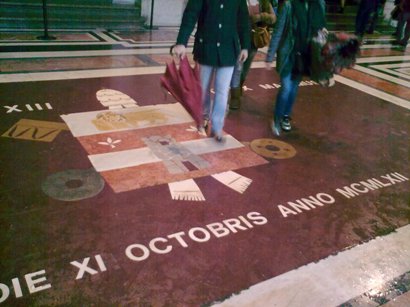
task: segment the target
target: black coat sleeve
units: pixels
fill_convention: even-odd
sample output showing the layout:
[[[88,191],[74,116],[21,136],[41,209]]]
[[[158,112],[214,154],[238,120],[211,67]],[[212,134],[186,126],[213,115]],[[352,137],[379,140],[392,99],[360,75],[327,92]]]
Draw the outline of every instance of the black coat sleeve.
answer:
[[[241,49],[249,49],[250,47],[250,27],[251,29],[248,7],[246,1],[247,0],[241,0],[240,2],[240,6],[238,12],[238,31],[241,47]]]
[[[189,38],[197,22],[203,6],[203,0],[189,0],[183,14],[182,20],[176,43],[178,44],[187,45]]]

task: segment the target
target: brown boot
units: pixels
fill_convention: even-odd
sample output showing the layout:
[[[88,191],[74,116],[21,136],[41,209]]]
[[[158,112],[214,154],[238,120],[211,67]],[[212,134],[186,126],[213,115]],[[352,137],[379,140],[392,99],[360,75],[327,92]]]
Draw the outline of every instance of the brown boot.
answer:
[[[233,110],[236,110],[240,108],[241,100],[241,88],[231,88],[230,95],[231,93],[230,97],[229,108]]]

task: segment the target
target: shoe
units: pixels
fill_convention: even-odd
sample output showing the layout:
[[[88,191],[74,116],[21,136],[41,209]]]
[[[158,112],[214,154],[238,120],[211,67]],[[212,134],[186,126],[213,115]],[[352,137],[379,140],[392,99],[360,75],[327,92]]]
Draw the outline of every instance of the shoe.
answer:
[[[207,136],[209,125],[209,120],[204,119],[202,125],[198,125],[197,129],[199,134],[203,136]]]
[[[292,130],[291,123],[290,124],[291,118],[287,115],[285,115],[280,122],[281,129],[286,132],[288,132]]]
[[[212,130],[209,136],[213,138],[219,143],[224,143],[226,140],[225,136],[222,135],[224,134],[220,134],[224,132],[218,133],[217,133],[213,131]]]
[[[214,138],[216,142],[220,143],[224,143],[226,142],[226,138],[222,135],[220,134],[216,134],[216,133],[212,131],[210,135],[210,137],[213,137]]]
[[[276,135],[276,136],[280,136],[281,132],[281,128],[279,124],[279,121],[271,120],[271,126],[270,124],[272,132],[272,133]]]
[[[199,134],[203,136],[206,136],[207,135],[205,130],[203,126],[198,126],[197,129]]]
[[[398,49],[406,49],[407,45],[408,44],[400,40],[397,40],[392,43],[392,44],[397,46],[398,47],[400,48]]]
[[[208,130],[209,124],[209,120],[208,119],[204,119],[203,126],[203,127],[206,133]]]
[[[226,142],[226,138],[223,136],[219,135],[215,135],[214,138],[218,143],[222,143],[222,144]]]

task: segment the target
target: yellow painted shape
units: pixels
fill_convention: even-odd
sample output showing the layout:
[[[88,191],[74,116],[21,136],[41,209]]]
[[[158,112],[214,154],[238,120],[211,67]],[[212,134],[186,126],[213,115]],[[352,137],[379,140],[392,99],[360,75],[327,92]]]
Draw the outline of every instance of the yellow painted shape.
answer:
[[[123,129],[128,128],[136,128],[143,124],[153,125],[156,124],[165,124],[168,120],[166,115],[159,110],[146,110],[144,111],[130,112],[122,114],[112,111],[102,112],[97,114],[96,119],[92,120],[92,122],[98,130],[102,131],[111,130]]]
[[[52,142],[59,133],[63,130],[70,130],[65,123],[61,123],[55,122],[32,120],[26,119],[21,119],[7,131],[1,136],[4,137],[19,139],[38,141],[48,142]]]

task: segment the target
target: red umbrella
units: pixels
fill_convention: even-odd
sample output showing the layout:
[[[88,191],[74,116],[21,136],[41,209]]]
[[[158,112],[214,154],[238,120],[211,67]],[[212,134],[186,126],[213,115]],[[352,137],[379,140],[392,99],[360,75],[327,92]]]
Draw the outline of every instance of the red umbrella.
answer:
[[[198,126],[202,126],[203,121],[202,102],[202,92],[199,71],[199,66],[197,63],[193,69],[188,61],[187,56],[180,60],[179,67],[178,68],[174,60],[166,65],[166,71],[160,80],[162,88],[163,87],[171,93],[186,109],[196,122]]]

